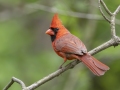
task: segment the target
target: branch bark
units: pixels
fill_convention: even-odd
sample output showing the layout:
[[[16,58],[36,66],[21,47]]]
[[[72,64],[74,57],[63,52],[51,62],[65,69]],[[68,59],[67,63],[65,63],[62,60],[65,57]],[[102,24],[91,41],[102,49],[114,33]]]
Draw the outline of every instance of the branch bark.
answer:
[[[93,55],[101,51],[106,49],[107,48],[112,46],[116,46],[120,44],[120,37],[116,36],[115,25],[115,17],[118,13],[119,11],[120,13],[120,6],[118,6],[118,8],[114,11],[116,12],[112,13],[110,11],[105,4],[103,0],[99,0],[99,6],[100,12],[101,12],[103,17],[110,23],[111,27],[111,39],[99,46],[88,52],[89,54]],[[69,69],[73,68],[75,66],[79,63],[81,62],[77,60],[76,60],[72,62],[67,65],[61,69],[58,70],[52,73],[38,81],[29,86],[26,87],[24,83],[21,80],[14,77],[13,77],[9,83],[8,84],[3,90],[8,90],[8,87],[9,89],[14,82],[15,82],[21,85],[22,89],[23,90],[33,90],[45,83],[46,83],[52,79],[58,76]],[[103,12],[102,11],[101,6],[100,8],[100,3],[102,4],[105,10],[110,16],[111,17],[110,20],[108,20],[105,18],[107,18]]]

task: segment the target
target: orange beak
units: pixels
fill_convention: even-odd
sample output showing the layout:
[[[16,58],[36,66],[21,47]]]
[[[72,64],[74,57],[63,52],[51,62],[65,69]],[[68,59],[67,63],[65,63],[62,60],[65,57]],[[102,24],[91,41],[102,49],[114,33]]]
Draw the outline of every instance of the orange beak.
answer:
[[[50,29],[48,29],[45,33],[49,35],[54,35],[54,32]]]

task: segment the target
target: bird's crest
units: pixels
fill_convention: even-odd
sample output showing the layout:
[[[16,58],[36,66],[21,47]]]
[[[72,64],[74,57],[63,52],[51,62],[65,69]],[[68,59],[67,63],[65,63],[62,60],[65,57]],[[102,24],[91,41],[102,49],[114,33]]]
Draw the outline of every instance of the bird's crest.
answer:
[[[57,28],[63,25],[62,24],[62,23],[58,16],[57,12],[53,17],[51,24],[51,26],[49,27]]]

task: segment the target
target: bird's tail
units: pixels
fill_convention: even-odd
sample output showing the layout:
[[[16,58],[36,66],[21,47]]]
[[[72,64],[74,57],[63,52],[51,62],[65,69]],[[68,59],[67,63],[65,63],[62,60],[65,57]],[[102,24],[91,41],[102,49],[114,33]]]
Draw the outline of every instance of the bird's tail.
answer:
[[[79,59],[92,71],[95,75],[99,76],[104,75],[104,74],[108,69],[109,71],[109,67],[106,65],[102,63],[96,59],[92,56],[87,53],[88,54],[82,55],[84,56],[79,56]]]

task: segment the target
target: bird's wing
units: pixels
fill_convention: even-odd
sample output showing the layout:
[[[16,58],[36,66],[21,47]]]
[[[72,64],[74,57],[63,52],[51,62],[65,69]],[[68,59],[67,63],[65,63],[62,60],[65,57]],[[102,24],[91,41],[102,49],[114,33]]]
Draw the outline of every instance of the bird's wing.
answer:
[[[81,40],[80,42],[80,39],[73,35],[69,33],[70,34],[66,34],[59,38],[55,40],[55,43],[54,43],[56,51],[60,51],[61,52],[74,54],[83,55],[85,53],[87,53],[87,50],[85,46],[82,42]]]

